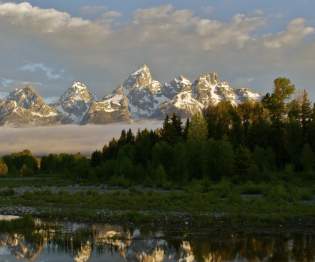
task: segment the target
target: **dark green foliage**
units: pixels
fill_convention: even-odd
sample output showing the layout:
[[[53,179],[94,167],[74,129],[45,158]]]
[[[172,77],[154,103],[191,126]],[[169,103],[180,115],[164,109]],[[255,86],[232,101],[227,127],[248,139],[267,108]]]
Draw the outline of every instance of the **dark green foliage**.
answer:
[[[41,171],[45,173],[61,174],[73,178],[86,179],[89,175],[91,162],[85,157],[79,154],[72,155],[68,154],[61,154],[57,155],[51,154],[41,158]]]
[[[234,153],[232,145],[227,141],[221,141],[209,140],[206,145],[205,150],[205,168],[204,172],[207,177],[215,181],[217,181],[224,177],[229,177],[233,175],[234,159]]]
[[[302,150],[301,155],[300,162],[301,160],[301,166],[303,170],[304,171],[309,172],[313,170],[314,170],[315,164],[315,155],[312,149],[309,145],[310,144],[305,144]]]
[[[102,157],[102,152],[98,151],[96,151],[92,153],[91,158],[91,165],[92,167],[96,167],[100,165],[102,163],[103,155]]]
[[[182,140],[183,136],[183,131],[181,119],[175,114],[173,114],[170,120],[168,115],[167,117],[166,115],[165,121],[164,119],[163,127],[161,131],[161,139],[169,143],[173,144]]]
[[[249,171],[253,164],[251,152],[246,147],[240,146],[241,147],[237,148],[235,153],[234,174],[239,176],[247,178],[248,177],[250,173]]]
[[[9,174],[14,175],[30,175],[34,174],[38,171],[39,167],[38,161],[32,154],[29,150],[22,151],[22,152],[4,156],[3,159],[4,162],[8,168],[8,170]]]

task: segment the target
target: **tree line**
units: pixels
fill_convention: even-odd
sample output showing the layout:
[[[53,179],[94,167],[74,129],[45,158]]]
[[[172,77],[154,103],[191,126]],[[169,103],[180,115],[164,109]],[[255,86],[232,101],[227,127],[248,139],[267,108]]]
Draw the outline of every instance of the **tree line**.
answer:
[[[274,88],[272,93],[267,93],[260,102],[245,101],[237,106],[225,101],[221,102],[216,105],[210,105],[200,114],[196,114],[190,119],[183,121],[176,115],[166,116],[162,128],[155,130],[144,130],[134,133],[130,130],[123,130],[118,139],[113,139],[100,151],[94,151],[89,159],[79,154],[75,155],[61,154],[42,157],[39,165],[32,158],[30,152],[15,154],[3,157],[0,167],[1,174],[1,165],[7,167],[7,172],[24,174],[33,173],[43,173],[60,174],[76,179],[82,179],[106,183],[148,184],[162,186],[167,184],[178,185],[183,185],[193,180],[203,180],[218,181],[222,179],[230,179],[237,182],[246,180],[261,181],[267,181],[276,178],[286,178],[293,176],[308,180],[313,179],[315,167],[315,106],[311,104],[310,100],[306,91],[299,93],[288,78],[277,78],[274,82]]]

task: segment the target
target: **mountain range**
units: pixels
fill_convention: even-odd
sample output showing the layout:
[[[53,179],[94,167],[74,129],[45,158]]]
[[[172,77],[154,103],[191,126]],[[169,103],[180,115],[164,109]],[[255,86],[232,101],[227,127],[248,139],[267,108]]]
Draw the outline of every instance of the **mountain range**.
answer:
[[[127,79],[117,88],[110,94],[105,96],[101,99],[97,99],[85,84],[76,81],[56,102],[48,103],[30,86],[15,90],[5,97],[0,98],[0,125],[17,127],[24,126],[39,126],[65,124],[104,124],[116,122],[127,122],[140,119],[160,119],[169,114],[175,113],[184,118],[190,117],[194,114],[200,112],[209,105],[218,103],[221,101],[228,101],[235,105],[248,100],[253,101],[257,101],[261,99],[261,95],[246,88],[236,89],[231,87],[228,82],[220,80],[218,74],[214,73],[206,73],[202,74],[193,82],[183,76],[178,76],[171,81],[163,84],[158,81],[153,79],[150,69],[147,65],[143,65],[137,70],[129,75]]]

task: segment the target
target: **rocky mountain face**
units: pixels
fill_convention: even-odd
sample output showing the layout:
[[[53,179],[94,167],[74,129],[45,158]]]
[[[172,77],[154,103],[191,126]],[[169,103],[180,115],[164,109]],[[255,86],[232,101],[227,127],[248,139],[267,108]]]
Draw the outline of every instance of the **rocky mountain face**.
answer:
[[[208,106],[212,104],[216,104],[222,101],[228,101],[235,105],[248,100],[253,101],[257,101],[261,99],[261,95],[245,88],[239,89],[234,89],[225,81],[221,81],[219,77],[216,73],[206,73],[202,74],[193,82],[183,76],[176,77],[168,83],[163,84],[158,81],[153,79],[150,69],[147,65],[143,65],[137,70],[129,75],[120,87],[113,91],[113,93],[104,97],[100,100],[96,100],[94,96],[87,86],[79,82],[75,82],[60,98],[55,104],[47,104],[31,87],[27,87],[14,91],[4,98],[0,100],[0,125],[19,126],[31,126],[73,123],[82,124],[104,124],[123,121],[129,121],[132,119],[164,118],[166,114],[171,114],[175,113],[184,118],[190,117],[194,114],[200,112]]]
[[[125,95],[122,87],[119,87],[110,95],[104,97],[102,100],[93,102],[89,108],[83,119],[82,124],[103,124],[117,122],[126,121],[130,121],[130,115],[128,107],[128,99]]]
[[[152,76],[148,66],[144,65],[134,73],[133,72],[124,83],[123,87],[129,100],[129,108],[133,118],[162,118],[166,115],[175,113],[184,118],[190,117],[194,114],[198,113],[211,104],[217,104],[222,101],[229,101],[231,104],[236,105],[247,100],[257,101],[261,99],[261,95],[245,88],[241,89],[234,89],[225,81],[221,81],[216,73],[209,73],[201,74],[193,83],[184,76],[179,76],[168,83],[162,84],[157,81],[152,79]]]
[[[76,123],[80,123],[89,109],[91,105],[95,99],[95,96],[91,92],[86,85],[80,82],[74,82],[74,84],[62,95],[57,103],[53,105],[56,109],[71,120]]]
[[[161,83],[153,79],[150,70],[147,65],[143,65],[143,66],[133,73],[124,81],[123,85],[123,89],[129,101],[129,109],[132,117],[136,119],[147,118],[154,118],[159,117],[160,113],[160,104],[167,100],[167,99],[162,92],[162,87]]]
[[[40,126],[47,125],[60,124],[64,123],[64,117],[58,113],[58,112],[55,108],[48,105],[44,102],[43,98],[38,95],[31,87],[27,86],[27,87],[11,92],[7,98],[0,103],[0,124],[2,125],[18,127],[21,126]]]

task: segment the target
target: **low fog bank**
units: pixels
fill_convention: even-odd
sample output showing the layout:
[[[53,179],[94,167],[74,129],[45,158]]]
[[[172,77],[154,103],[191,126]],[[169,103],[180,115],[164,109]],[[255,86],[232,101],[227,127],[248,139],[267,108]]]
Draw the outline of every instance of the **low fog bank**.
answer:
[[[79,152],[87,155],[96,150],[101,148],[114,137],[119,137],[122,130],[131,128],[135,133],[139,129],[155,129],[162,126],[162,121],[140,121],[129,124],[123,123],[119,123],[104,125],[87,125],[83,126],[73,125],[46,127],[16,128],[0,127],[0,155],[21,151],[25,149],[30,149],[36,156],[45,155],[51,153],[59,153],[63,152],[68,153],[75,153]]]

